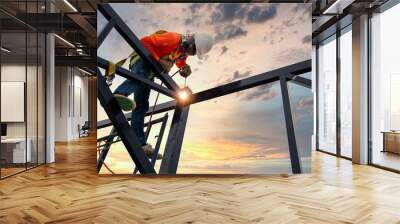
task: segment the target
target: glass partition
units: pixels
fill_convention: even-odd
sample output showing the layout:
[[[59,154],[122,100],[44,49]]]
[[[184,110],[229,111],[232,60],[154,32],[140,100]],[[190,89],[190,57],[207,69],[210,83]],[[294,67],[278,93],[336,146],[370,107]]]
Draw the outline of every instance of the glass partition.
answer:
[[[335,35],[319,45],[318,52],[318,122],[318,149],[331,153],[336,153],[336,80],[336,37]]]
[[[31,152],[27,144],[26,139],[27,128],[26,123],[26,82],[27,69],[26,64],[27,55],[26,48],[26,32],[11,32],[9,33],[2,33],[1,38],[1,44],[2,48],[8,51],[2,50],[1,65],[1,108],[0,106],[1,114],[2,133],[1,146],[2,172],[2,177],[8,176],[22,171],[26,169],[26,162],[31,162]]]
[[[0,12],[0,17],[16,25],[10,26],[6,23],[1,23],[0,32],[0,42],[1,50],[0,65],[1,69],[0,82],[1,98],[0,96],[1,126],[0,163],[0,178],[4,178],[11,175],[21,172],[45,162],[45,72],[44,68],[45,62],[45,35],[24,23],[16,20],[8,15]],[[20,1],[16,4],[9,2],[1,2],[0,6],[12,6],[20,13],[28,12],[35,13],[42,10],[43,1],[37,1],[28,3]]]

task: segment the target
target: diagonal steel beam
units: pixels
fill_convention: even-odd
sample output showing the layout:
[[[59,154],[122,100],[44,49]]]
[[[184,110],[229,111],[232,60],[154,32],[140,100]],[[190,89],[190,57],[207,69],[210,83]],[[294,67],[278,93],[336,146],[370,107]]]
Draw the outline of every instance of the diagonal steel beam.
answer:
[[[101,169],[107,156],[112,143],[110,142],[113,142],[115,137],[118,136],[115,134],[114,136],[115,130],[113,127],[109,134],[105,139],[105,144],[103,148],[100,152],[99,158],[97,159],[96,168],[97,172],[100,172]]]
[[[113,95],[99,69],[97,69],[97,78],[98,98],[101,104],[108,116],[118,134],[125,146],[130,156],[139,170],[143,174],[148,174],[155,173],[154,169],[151,165],[146,156],[136,135],[126,119]]]
[[[118,32],[133,49],[138,53],[141,58],[149,64],[155,73],[158,78],[162,80],[162,81],[168,88],[176,91],[180,88],[173,79],[165,72],[163,70],[160,64],[156,61],[155,61],[151,55],[144,46],[143,46],[138,38],[120,17],[112,8],[109,4],[99,4],[98,9],[108,21],[113,20],[115,23],[114,27]]]
[[[157,158],[157,157],[161,144],[165,130],[167,122],[168,122],[168,113],[166,113],[162,119],[163,119],[157,140],[155,147],[155,149],[151,159],[151,163],[154,168]]]
[[[153,155],[152,156],[150,161],[153,167],[154,167],[157,160],[157,156],[159,152],[161,144],[165,130],[167,122],[168,122],[168,113],[167,113],[161,118],[162,120],[161,127],[159,131],[159,133],[157,137],[157,141],[155,146]],[[136,174],[138,170],[137,171],[137,167],[135,167],[134,174]]]
[[[174,113],[171,126],[167,140],[161,165],[159,174],[176,174],[177,169],[179,161],[182,144],[183,140],[190,106],[180,107],[182,106],[177,106]]]
[[[175,98],[177,97],[175,92],[158,84],[153,81],[149,80],[151,79],[144,78],[138,75],[136,75],[130,71],[126,69],[119,66],[116,66],[116,74],[117,74],[132,81],[140,82],[141,83],[154,90],[170,97]],[[97,60],[98,66],[104,69],[108,69],[110,62],[100,57],[97,57]]]
[[[100,142],[105,141],[105,143],[101,146],[104,147],[101,151],[99,158],[98,158],[96,167],[98,172],[100,171],[107,156],[107,155],[112,143],[113,144],[120,141],[114,141],[115,137],[119,136],[118,135],[118,133],[116,133],[114,128],[113,127],[109,135],[102,137],[97,139],[97,142]],[[147,127],[147,126],[156,124],[161,122],[165,122],[165,120],[168,119],[168,115],[167,113],[165,116],[160,118],[152,120],[151,122],[146,122],[143,127]],[[162,127],[166,125],[164,124],[162,124]],[[152,162],[152,166],[154,167],[154,165]],[[156,148],[154,149],[157,149],[157,145]],[[166,116],[167,117],[167,118],[164,117]]]
[[[281,76],[280,79],[280,83],[282,96],[284,113],[286,125],[287,138],[288,138],[289,153],[291,162],[292,172],[296,174],[298,173],[302,173],[302,171],[300,159],[297,146],[294,127],[293,122],[292,114],[291,110],[289,94],[288,90],[287,81],[285,76]]]
[[[97,38],[97,48],[99,48],[101,46],[105,39],[111,31],[115,24],[114,20],[109,20],[109,22],[107,24],[100,33]]]

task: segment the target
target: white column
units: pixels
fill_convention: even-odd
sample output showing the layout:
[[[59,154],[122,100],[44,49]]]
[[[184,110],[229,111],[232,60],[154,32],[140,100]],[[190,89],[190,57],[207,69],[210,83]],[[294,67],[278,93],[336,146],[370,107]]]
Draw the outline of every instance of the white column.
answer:
[[[46,35],[46,97],[46,163],[50,163],[55,162],[55,146],[54,142],[55,124],[55,43],[54,34],[50,33]],[[50,1],[46,1],[46,12],[54,12],[54,6]]]
[[[54,34],[46,34],[46,64],[47,62],[46,71],[46,112],[46,146],[47,144],[46,151],[46,163],[50,163],[55,161],[55,147],[54,143],[55,123],[55,51]]]
[[[368,16],[365,14],[353,19],[352,28],[352,93],[353,97],[352,102],[352,159],[354,163],[361,164],[367,164],[368,160]]]

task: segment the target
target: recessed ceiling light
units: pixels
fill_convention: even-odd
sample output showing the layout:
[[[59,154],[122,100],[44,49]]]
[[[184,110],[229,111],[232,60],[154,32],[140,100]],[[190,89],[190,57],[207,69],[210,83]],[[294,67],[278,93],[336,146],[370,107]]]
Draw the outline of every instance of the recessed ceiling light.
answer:
[[[4,47],[1,47],[1,51],[3,51],[7,53],[10,53],[11,51],[11,50]]]
[[[64,0],[64,1],[73,11],[78,12],[78,11],[68,0]]]
[[[74,45],[70,42],[60,36],[56,34],[54,34],[55,36],[56,37],[68,45],[74,48],[75,48],[75,45]]]
[[[82,69],[78,67],[78,71],[79,70],[84,73],[88,75],[93,75],[87,71]]]

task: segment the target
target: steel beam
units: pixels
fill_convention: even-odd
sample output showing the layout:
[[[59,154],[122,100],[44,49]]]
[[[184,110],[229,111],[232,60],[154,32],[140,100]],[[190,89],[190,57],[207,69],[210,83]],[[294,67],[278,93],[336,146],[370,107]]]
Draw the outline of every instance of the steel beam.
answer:
[[[280,79],[280,83],[282,96],[284,113],[286,125],[286,129],[288,141],[289,153],[291,162],[292,172],[296,174],[301,173],[302,173],[302,171],[300,159],[298,151],[297,146],[294,128],[292,114],[291,110],[289,94],[288,90],[287,81],[285,76],[281,76]]]
[[[90,39],[93,40],[95,40],[97,31],[96,28],[93,27],[86,18],[79,13],[67,13],[69,14],[65,14],[80,27],[88,34]],[[95,46],[95,43],[94,44]]]
[[[157,159],[157,155],[158,155],[161,144],[165,130],[167,122],[168,122],[168,113],[166,113],[162,119],[163,119],[157,140],[155,147],[155,149],[151,159],[151,163],[154,168]]]
[[[283,68],[277,69],[264,73],[223,85],[193,94],[193,100],[192,104],[208,100],[235,92],[244,90],[264,84],[270,83],[275,81],[279,81],[279,76],[287,76],[291,73],[290,77],[297,77],[297,75],[303,74],[311,71],[311,60],[307,60]],[[154,109],[154,114],[165,112],[174,109],[177,103],[173,100],[160,104],[156,105]],[[111,125],[111,123],[108,119],[97,122],[98,129],[106,127]],[[151,107],[146,114],[147,117],[153,111],[153,107]],[[128,113],[124,115],[129,119],[132,113]]]
[[[116,136],[116,134],[114,134],[115,130],[113,127],[110,133],[105,140],[105,144],[103,148],[100,153],[98,160],[97,158],[97,162],[96,166],[97,172],[100,172],[101,169],[107,156],[109,150],[113,141]]]
[[[102,151],[101,152],[99,159],[97,161],[97,170],[99,173],[108,153],[109,147],[110,149],[111,144],[118,142],[120,140],[114,141],[114,138],[118,136],[118,133],[116,133],[114,128],[113,128],[109,135],[102,137],[97,139],[97,142],[105,141],[105,142],[102,146],[104,147]],[[155,119],[150,122],[146,122],[143,127],[147,127],[147,126],[156,124],[162,122],[164,122],[165,118],[163,117],[161,118]],[[167,115],[166,115],[167,117],[169,116]],[[154,163],[153,166],[154,168]]]
[[[155,173],[155,171],[148,160],[134,131],[130,126],[113,95],[99,69],[97,69],[97,78],[98,98],[101,104],[114,126],[114,127],[125,146],[130,156],[142,174],[148,174]]]
[[[176,174],[177,169],[179,161],[181,149],[185,131],[186,125],[187,120],[190,106],[181,107],[177,106],[174,113],[171,126],[168,137],[160,169],[160,174]]]
[[[154,152],[151,158],[150,162],[154,168],[157,160],[157,156],[159,152],[161,144],[165,130],[168,119],[168,113],[167,113],[161,118],[160,119],[162,120],[161,127],[159,131],[159,133],[157,137],[157,141],[154,150]],[[136,174],[138,170],[137,167],[135,167],[134,174]]]
[[[193,95],[193,101],[191,104],[200,102],[212,99],[229,94],[236,92],[241,91],[261,85],[266,84],[277,81],[279,81],[280,77],[285,77],[289,74],[297,75],[306,73],[311,71],[311,60],[307,60],[292,65],[280,68],[247,78],[216,87],[203,91],[197,93]]]
[[[104,41],[107,36],[111,31],[115,24],[114,20],[110,20],[108,23],[100,33],[97,38],[97,47],[99,48]]]
[[[170,89],[177,91],[179,87],[173,79],[167,73],[163,71],[163,69],[159,63],[153,59],[151,55],[144,46],[143,46],[138,38],[120,17],[112,8],[109,4],[98,4],[98,9],[108,21],[113,20],[115,23],[114,27],[118,32],[125,40],[139,55],[143,60],[149,64],[155,73],[158,78]]]
[[[153,115],[160,113],[169,111],[175,108],[176,104],[176,102],[174,101],[167,101],[169,102],[162,103],[155,106],[150,107],[148,111],[146,112],[145,116],[149,116],[152,112],[153,112],[153,113]],[[107,127],[112,125],[112,123],[109,119],[105,119],[97,122],[97,128],[99,129]],[[127,112],[129,113],[124,114],[127,120],[130,120],[131,118],[131,112]],[[153,111],[153,109],[154,107],[154,112]]]
[[[81,67],[88,67],[95,70],[96,68],[96,58],[91,56],[55,56],[55,65],[58,66],[62,66]]]
[[[291,81],[293,83],[304,87],[307,88],[311,89],[312,87],[312,81],[310,79],[304,78],[300,76],[293,76],[295,77],[290,77],[289,76],[288,81]]]
[[[159,118],[152,120],[150,123],[153,125],[159,123],[163,121],[163,118]],[[114,132],[115,133],[102,137],[97,139],[97,142],[104,141],[106,140],[108,136],[112,135],[116,136],[118,135]],[[149,124],[149,122],[145,122],[147,123],[144,123],[144,127],[147,127]],[[132,119],[130,118],[126,120],[128,120],[128,121]]]
[[[126,69],[119,66],[116,66],[116,74],[117,74],[132,81],[140,82],[141,83],[154,90],[170,97],[175,98],[177,97],[175,92],[158,84],[153,81],[149,80],[151,79],[144,78],[138,75],[136,75],[130,71]],[[97,57],[97,62],[98,66],[102,68],[107,70],[109,66],[110,62],[100,57]]]

